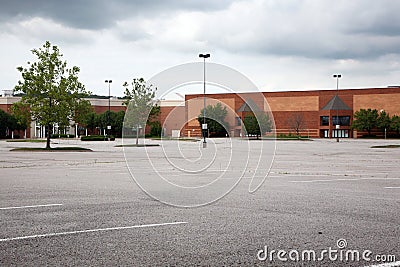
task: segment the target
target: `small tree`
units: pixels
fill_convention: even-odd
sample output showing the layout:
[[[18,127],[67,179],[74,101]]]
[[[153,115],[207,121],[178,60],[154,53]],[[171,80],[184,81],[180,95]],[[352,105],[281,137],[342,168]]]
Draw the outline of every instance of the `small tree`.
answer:
[[[244,130],[247,134],[256,135],[257,139],[261,136],[265,134],[266,132],[270,132],[272,128],[272,122],[267,114],[266,114],[262,112],[257,112],[254,114],[250,114],[245,116],[243,122],[244,126]]]
[[[372,128],[373,129],[377,127],[377,124],[379,115],[377,110],[375,109],[359,109],[361,110],[355,112],[354,115],[353,123],[352,124],[352,128],[361,131],[367,131],[369,136],[370,135],[371,135]]]
[[[225,118],[227,114],[227,109],[226,107],[222,107],[222,105],[219,101],[216,105],[208,105],[206,108],[206,117],[205,121],[207,125],[207,128],[209,132],[216,136],[225,136],[227,132],[228,126],[229,128],[227,121],[226,123]],[[204,109],[202,109],[197,119],[201,126],[204,122]]]
[[[112,128],[111,134],[115,136],[121,136],[123,125],[125,115],[124,111],[115,112],[111,111],[107,111],[103,113],[96,115],[97,117],[96,122],[101,128],[106,129],[107,125],[111,125],[111,130]]]
[[[90,102],[90,101],[83,99],[78,100],[80,101],[76,101],[74,110],[74,114],[73,116],[76,123],[84,124],[85,121],[87,116],[93,112],[94,112],[94,110]]]
[[[383,133],[386,129],[390,129],[391,121],[391,119],[388,113],[386,113],[383,109],[379,114],[377,121],[377,126]]]
[[[302,113],[297,112],[293,114],[288,118],[288,123],[289,127],[295,131],[297,136],[300,136],[300,131],[304,129],[306,123],[304,117]]]
[[[86,128],[90,129],[92,133],[94,132],[95,128],[99,126],[98,121],[98,115],[93,111],[89,113],[84,117],[83,122],[81,122]]]
[[[150,135],[154,137],[161,137],[162,131],[162,127],[160,122],[158,121],[156,121],[151,124]]]
[[[160,109],[154,104],[154,100],[155,94],[157,89],[151,85],[147,85],[143,77],[138,79],[133,79],[130,90],[129,85],[126,81],[123,85],[126,89],[124,93],[126,100],[123,104],[127,106],[127,109],[124,122],[124,127],[130,129],[136,128],[136,145],[138,145],[139,131],[140,127],[144,127],[158,115]]]
[[[122,134],[123,124],[125,115],[125,111],[120,111],[116,113],[115,112],[114,118],[112,122],[112,126],[113,132],[115,136],[121,136]]]
[[[15,118],[11,115],[0,109],[0,138],[5,138],[7,135],[7,131],[10,130],[14,130],[17,126],[17,122]]]
[[[393,115],[391,119],[391,123],[390,128],[397,132],[397,134],[400,134],[400,116],[396,115]]]
[[[41,48],[32,50],[32,53],[37,57],[37,61],[33,63],[28,62],[28,68],[18,67],[17,70],[21,73],[22,78],[15,87],[15,93],[23,93],[22,99],[22,103],[29,106],[31,117],[47,127],[47,137],[46,148],[50,150],[50,140],[52,132],[52,126],[56,123],[61,126],[69,125],[69,120],[73,119],[75,109],[79,100],[87,95],[83,84],[78,81],[79,68],[75,66],[68,70],[66,61],[62,61],[62,55],[57,46],[52,46],[48,40]]]
[[[26,129],[28,128],[31,121],[31,114],[28,105],[20,101],[15,103],[11,106],[11,112],[16,119],[18,125],[18,129],[20,130],[24,130],[26,136]]]

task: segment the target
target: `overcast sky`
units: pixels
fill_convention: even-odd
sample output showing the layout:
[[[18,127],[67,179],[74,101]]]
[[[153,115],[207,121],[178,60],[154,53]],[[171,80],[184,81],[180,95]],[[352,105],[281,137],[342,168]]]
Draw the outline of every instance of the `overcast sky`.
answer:
[[[199,61],[198,54],[202,52],[211,52],[211,62],[227,65],[246,75],[263,91],[333,89],[337,85],[331,74],[338,73],[344,75],[340,81],[340,88],[383,87],[400,84],[400,1],[396,0],[242,0],[71,0],[67,1],[55,0],[0,0],[0,61],[0,90],[13,89],[20,77],[15,67],[26,66],[27,61],[34,59],[30,49],[42,47],[46,40],[59,47],[70,67],[74,65],[81,67],[80,79],[92,93],[107,95],[108,89],[104,79],[112,79],[112,95],[122,95],[124,82],[136,77],[148,79],[167,68],[180,64]]]

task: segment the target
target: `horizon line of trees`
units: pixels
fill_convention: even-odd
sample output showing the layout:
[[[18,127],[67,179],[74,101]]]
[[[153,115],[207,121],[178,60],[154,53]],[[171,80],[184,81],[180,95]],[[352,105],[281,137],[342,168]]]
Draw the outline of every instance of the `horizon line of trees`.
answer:
[[[76,66],[69,68],[58,47],[46,41],[42,47],[30,50],[37,59],[32,62],[28,61],[26,67],[18,66],[17,71],[22,75],[14,89],[14,93],[21,95],[21,100],[12,106],[12,111],[17,120],[7,117],[7,123],[2,123],[2,127],[7,125],[7,129],[15,128],[19,125],[28,129],[30,121],[34,120],[45,126],[47,139],[46,144],[46,149],[51,149],[50,140],[53,133],[53,126],[57,125],[59,129],[64,129],[76,123],[82,126],[87,126],[92,129],[99,128],[105,129],[111,126],[111,133],[109,128],[106,133],[121,136],[125,112],[113,112],[107,111],[102,114],[95,114],[90,102],[86,99],[91,97],[92,93],[86,90],[85,85],[79,81],[80,68]],[[154,119],[158,114],[153,101],[156,89],[146,84],[144,78],[132,80],[131,89],[126,81],[123,85],[125,89],[124,103],[127,107],[128,117],[125,122],[129,128],[148,125],[151,121],[154,128],[162,128],[154,123]]]
[[[228,133],[230,125],[225,120],[228,113],[226,106],[224,106],[219,102],[214,105],[210,105],[206,106],[206,113],[205,122],[207,125],[207,130],[202,130],[203,137],[209,133],[210,137],[224,137],[230,134]],[[266,133],[271,131],[272,127],[272,122],[270,118],[267,113],[259,111],[260,112],[254,111],[256,112],[247,112],[241,122],[242,129],[244,134],[248,136],[254,136],[258,139]],[[202,108],[197,118],[197,119],[201,127],[204,122],[204,108]]]
[[[15,131],[19,131],[26,130],[28,126],[24,123],[20,122],[17,116],[11,113],[6,112],[0,109],[0,138],[8,138],[12,136],[12,132]],[[14,136],[18,138],[18,135]]]
[[[364,131],[368,133],[368,136],[372,136],[372,130],[378,130],[382,132],[382,133],[392,131],[399,135],[400,135],[400,116],[396,115],[390,116],[390,114],[383,110],[379,111],[377,109],[373,109],[369,108],[370,109],[361,109],[355,112],[353,118],[353,122],[351,126],[353,130],[354,129],[360,131]]]

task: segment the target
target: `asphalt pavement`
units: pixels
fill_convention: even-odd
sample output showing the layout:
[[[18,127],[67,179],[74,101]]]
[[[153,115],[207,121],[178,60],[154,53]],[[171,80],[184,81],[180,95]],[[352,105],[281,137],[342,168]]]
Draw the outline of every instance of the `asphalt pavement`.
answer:
[[[249,142],[238,140],[212,139],[207,149],[215,152],[208,154],[201,150],[201,142],[151,141],[162,145],[154,147],[115,147],[123,141],[107,142],[82,142],[78,140],[55,140],[53,146],[78,146],[91,148],[94,152],[10,152],[13,147],[42,147],[45,143],[20,143],[0,141],[0,266],[101,266],[347,266],[382,266],[385,261],[395,262],[385,266],[400,266],[400,148],[371,148],[377,145],[400,145],[400,140],[379,140],[343,139],[338,143],[332,139],[321,139],[310,141],[290,141],[252,140],[249,146],[264,147],[268,155],[255,165],[254,153],[245,158]],[[162,176],[174,185],[182,183],[181,188],[207,188],[202,191],[174,191],[167,187],[146,185],[145,177],[155,180]],[[265,181],[257,180],[258,190],[250,194],[249,187],[254,174],[261,175],[269,171]],[[197,161],[204,168],[199,158],[205,156],[211,163],[210,172],[195,170]],[[144,169],[150,158],[158,164],[166,153],[171,150],[170,158],[160,165],[151,165],[154,169]],[[233,158],[226,156],[237,148]],[[243,164],[244,159],[250,159],[250,165]],[[184,171],[178,166],[189,166]],[[359,259],[350,258],[358,253]],[[189,163],[178,162],[182,158]]]

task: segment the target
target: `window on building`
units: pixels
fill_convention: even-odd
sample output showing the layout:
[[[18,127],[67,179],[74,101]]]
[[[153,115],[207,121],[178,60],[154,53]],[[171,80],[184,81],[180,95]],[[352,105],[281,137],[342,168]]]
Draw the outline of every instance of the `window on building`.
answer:
[[[333,125],[338,125],[338,124],[342,126],[349,126],[350,124],[350,116],[342,116],[336,117],[338,116],[334,116],[333,115],[332,120]]]
[[[340,125],[347,126],[351,125],[350,124],[350,116],[343,116],[339,117],[340,121]]]
[[[320,117],[321,125],[322,126],[329,126],[329,116],[322,116]]]

